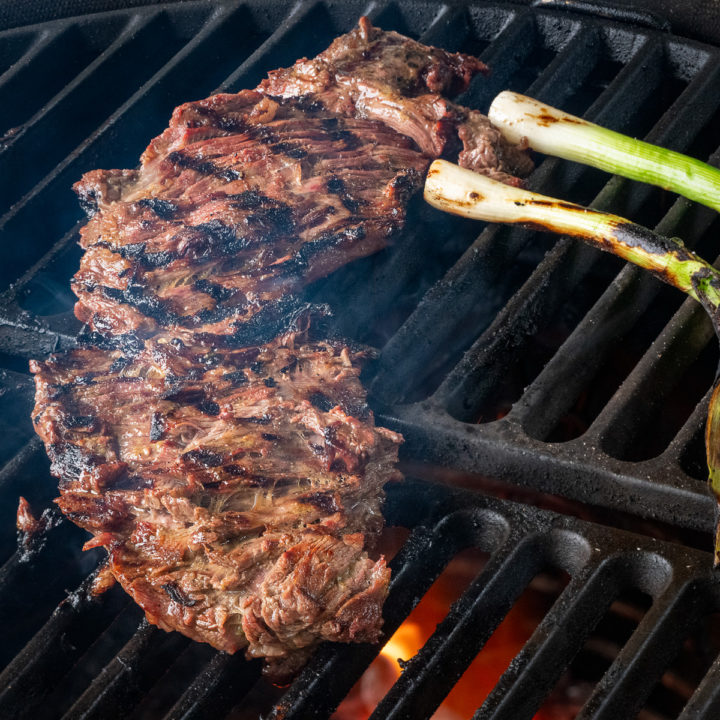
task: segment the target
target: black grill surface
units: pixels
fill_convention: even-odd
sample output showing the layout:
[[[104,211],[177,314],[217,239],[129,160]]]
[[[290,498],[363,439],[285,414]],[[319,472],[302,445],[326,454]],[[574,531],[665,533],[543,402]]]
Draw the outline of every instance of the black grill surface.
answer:
[[[423,478],[389,488],[387,522],[413,530],[393,565],[392,590],[385,610],[388,637],[457,552],[471,546],[489,553],[489,562],[378,707],[373,718],[429,718],[534,576],[546,566],[565,571],[571,581],[475,717],[530,719],[616,598],[630,588],[649,596],[651,607],[594,690],[580,718],[634,717],[685,642],[720,605],[720,585],[711,572],[711,553],[481,494],[450,489],[429,480],[450,474],[479,489],[489,479],[655,522],[685,532],[709,533],[714,528],[714,501],[706,490],[702,431],[718,355],[711,327],[700,308],[641,272],[568,239],[443,216],[419,202],[410,208],[408,229],[393,248],[349,266],[311,287],[308,294],[334,306],[336,331],[382,350],[366,378],[380,422],[404,433],[403,463]],[[28,417],[33,398],[26,360],[73,345],[78,330],[69,283],[80,258],[76,234],[82,219],[70,187],[83,172],[98,167],[133,167],[149,139],[163,130],[174,105],[215,91],[253,87],[269,70],[315,54],[367,12],[375,23],[447,48],[477,54],[493,68],[491,77],[475,81],[461,101],[482,111],[502,88],[522,91],[618,130],[718,163],[720,159],[720,50],[668,34],[666,25],[647,14],[615,20],[585,4],[575,13],[541,1],[534,7],[506,4],[258,2],[181,2],[73,17],[0,32],[0,288],[0,426],[0,625],[3,629],[0,717],[147,718],[242,717],[243,699],[258,692],[259,666],[163,632],[141,621],[141,613],[117,587],[95,600],[86,592],[104,551],[79,552],[86,535],[50,509],[57,490]],[[620,214],[684,240],[712,260],[720,224],[714,213],[663,191],[552,159],[539,162],[529,187]],[[278,718],[327,718],[379,650],[372,646],[322,647],[306,670],[267,712]],[[679,717],[720,717],[720,660],[716,660]],[[31,547],[16,547],[13,516],[21,493],[46,520],[46,529]]]

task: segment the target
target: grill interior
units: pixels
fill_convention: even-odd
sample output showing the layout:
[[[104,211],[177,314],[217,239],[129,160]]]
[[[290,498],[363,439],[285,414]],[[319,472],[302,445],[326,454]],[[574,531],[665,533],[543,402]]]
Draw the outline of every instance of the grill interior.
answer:
[[[366,377],[379,422],[404,433],[403,462],[418,478],[388,489],[387,520],[413,531],[395,560],[385,628],[389,638],[458,551],[473,547],[488,553],[490,559],[375,711],[374,718],[429,718],[536,574],[548,566],[567,573],[571,580],[477,713],[475,718],[532,718],[614,602],[629,592],[643,592],[650,606],[592,691],[578,718],[633,717],[657,692],[657,685],[687,641],[720,606],[720,589],[707,552],[434,482],[451,476],[474,488],[487,488],[486,478],[602,508],[606,517],[634,515],[695,532],[709,549],[715,505],[706,488],[702,435],[708,395],[718,360],[712,329],[700,308],[641,272],[568,239],[445,217],[418,201],[411,209],[408,229],[392,248],[347,267],[309,288],[308,296],[333,305],[337,332],[382,349]],[[0,233],[3,238],[0,269],[0,422],[5,440],[0,447],[0,618],[3,629],[0,716],[11,717],[241,718],[255,697],[262,712],[278,718],[327,718],[379,651],[375,646],[323,646],[293,685],[281,691],[262,685],[259,666],[146,625],[141,612],[117,587],[95,600],[86,591],[104,551],[79,552],[86,534],[47,509],[46,529],[31,547],[17,546],[13,519],[20,493],[39,515],[58,493],[28,416],[33,400],[26,360],[72,345],[78,329],[69,282],[81,256],[76,241],[81,214],[70,188],[83,172],[98,167],[133,167],[149,139],[163,130],[174,105],[221,90],[251,88],[271,69],[317,53],[365,13],[377,24],[443,47],[477,54],[494,69],[490,78],[475,81],[460,102],[485,111],[497,91],[510,87],[621,131],[718,163],[720,108],[720,50],[671,36],[649,18],[634,14],[631,24],[583,13],[491,3],[461,6],[432,3],[190,2],[87,15],[0,32]],[[665,192],[550,158],[538,164],[530,188],[621,214],[685,241],[712,260],[720,222],[712,212]],[[720,661],[710,657],[707,673],[683,709],[653,717],[714,718],[720,714]]]

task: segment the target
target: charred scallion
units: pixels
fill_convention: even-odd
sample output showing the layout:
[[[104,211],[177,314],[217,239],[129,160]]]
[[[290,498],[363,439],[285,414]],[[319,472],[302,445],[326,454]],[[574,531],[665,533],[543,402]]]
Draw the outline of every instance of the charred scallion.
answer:
[[[524,224],[579,238],[601,249],[615,254],[646,269],[699,301],[713,314],[720,306],[720,272],[685,247],[680,239],[665,237],[621,217],[509,186],[442,160],[436,160],[429,169],[425,185],[424,198],[432,205],[442,210],[472,218],[495,222]]]
[[[609,130],[525,96],[509,91],[503,91],[494,99],[489,111],[489,119],[511,143],[524,142],[530,147],[543,153],[590,165],[615,174],[662,187],[720,211],[720,170],[694,158]]]

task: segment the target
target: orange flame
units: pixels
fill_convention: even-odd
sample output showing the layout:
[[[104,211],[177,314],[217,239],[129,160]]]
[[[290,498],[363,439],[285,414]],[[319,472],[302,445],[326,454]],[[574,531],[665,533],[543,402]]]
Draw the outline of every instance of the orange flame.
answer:
[[[407,661],[419,651],[445,616],[451,604],[477,575],[484,560],[478,552],[457,555],[405,621],[392,636],[333,715],[333,720],[367,720],[403,671],[398,660]],[[432,720],[462,720],[472,716],[489,694],[514,657],[518,654],[548,609],[548,599],[529,589],[523,594],[434,714]],[[545,706],[535,715],[535,720],[555,720],[574,717],[577,710]]]

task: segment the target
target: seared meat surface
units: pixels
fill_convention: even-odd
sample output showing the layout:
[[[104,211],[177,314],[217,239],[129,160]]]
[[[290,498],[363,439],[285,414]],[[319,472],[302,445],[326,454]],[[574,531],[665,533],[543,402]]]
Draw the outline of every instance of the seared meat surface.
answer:
[[[251,92],[221,96],[180,107],[166,136],[155,141],[144,157],[152,157],[129,183],[124,172],[113,185],[111,172],[90,172],[79,185],[81,193],[93,198],[99,210],[82,231],[82,244],[86,251],[72,287],[80,299],[75,313],[99,332],[124,333],[133,331],[148,335],[166,327],[181,335],[198,332],[229,336],[270,301],[300,289],[303,285],[358,257],[380,250],[402,225],[408,195],[420,187],[429,159],[412,148],[412,141],[375,121],[338,118],[324,113],[311,114]]]
[[[80,235],[85,254],[72,285],[77,296],[76,315],[98,332],[116,334],[135,332],[147,337],[165,328],[184,338],[193,333],[231,335],[270,302],[298,289],[348,262],[383,248],[403,225],[407,198],[421,187],[430,160],[441,155],[458,157],[461,163],[513,183],[533,167],[525,153],[509,146],[483,115],[453,104],[444,96],[459,93],[485,66],[474,58],[425,46],[400,35],[375,29],[364,20],[357,29],[341,37],[317,57],[274,72],[256,90],[216,96],[177,107],[167,130],[149,144],[138,170],[96,170],[85,175],[75,188],[92,218]]]
[[[69,518],[95,535],[88,545],[108,548],[111,571],[155,623],[230,652],[246,647],[250,656],[268,658],[273,676],[287,675],[301,665],[310,649],[321,640],[373,641],[378,638],[389,576],[384,560],[367,556],[383,523],[380,510],[384,483],[398,476],[394,468],[401,437],[375,425],[358,376],[363,354],[327,341],[310,342],[292,333],[264,345],[221,350],[162,337],[143,343],[134,355],[88,346],[32,364],[38,390],[32,418],[52,460],[52,472],[60,478],[59,506]]]
[[[106,546],[111,571],[156,624],[230,652],[245,648],[249,656],[266,658],[273,677],[287,677],[302,664],[313,646],[322,640],[377,641],[390,570],[372,551],[382,524],[383,484],[396,478],[398,435],[375,425],[358,377],[363,354],[336,342],[308,340],[299,291],[308,283],[385,246],[403,226],[408,198],[420,187],[430,161],[441,154],[513,184],[532,167],[525,153],[509,147],[483,116],[449,101],[486,67],[474,58],[427,47],[400,35],[379,31],[363,19],[357,29],[339,38],[318,57],[275,72],[255,90],[219,95],[177,107],[167,130],[149,144],[136,170],[97,170],[86,174],[75,188],[91,219],[80,233],[84,255],[73,281],[77,316],[95,332],[93,343],[31,365],[37,388],[33,422],[46,447],[60,485],[59,506],[68,518],[95,535],[86,546]]]
[[[375,119],[413,139],[420,150],[431,158],[458,155],[460,165],[513,185],[532,170],[532,162],[522,148],[508,144],[482,113],[453,103],[448,99],[466,90],[475,73],[488,73],[488,67],[474,57],[424,45],[394,32],[387,32],[373,26],[363,17],[357,28],[335,40],[328,49],[312,59],[299,60],[290,68],[273,71],[259,86],[262,91],[274,97],[311,99],[327,108],[345,116]]]

